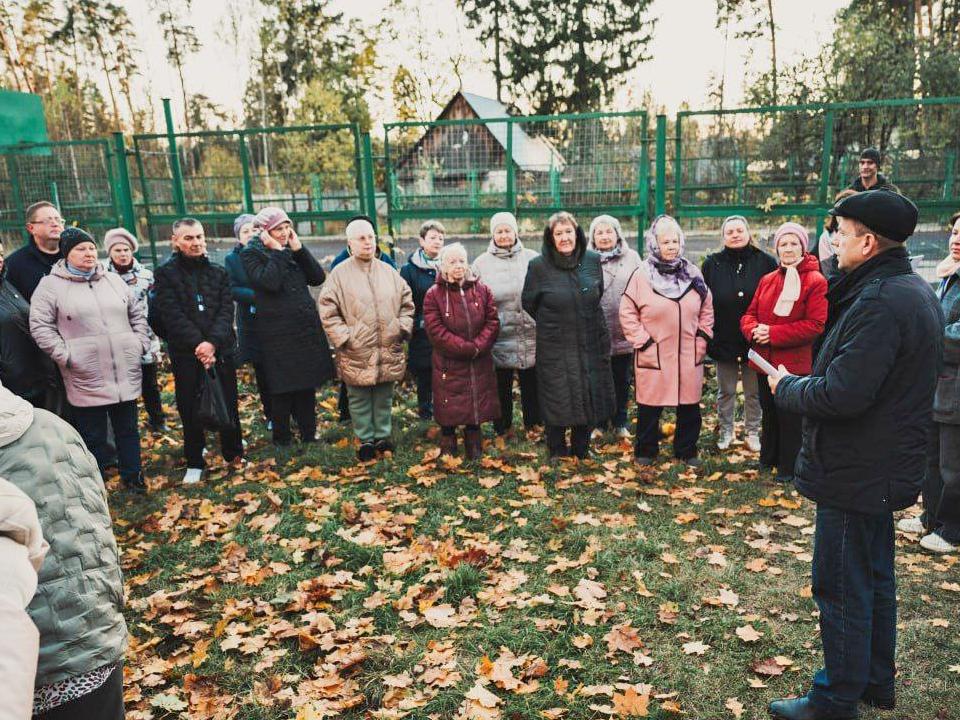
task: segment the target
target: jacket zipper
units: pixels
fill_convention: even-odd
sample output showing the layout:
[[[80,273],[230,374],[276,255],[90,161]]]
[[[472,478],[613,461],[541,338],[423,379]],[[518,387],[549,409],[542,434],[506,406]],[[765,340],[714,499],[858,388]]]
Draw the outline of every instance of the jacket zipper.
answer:
[[[469,361],[471,389],[473,401],[473,407],[475,424],[479,424],[478,398],[476,388],[474,363],[473,361],[476,357]],[[465,318],[467,325],[467,330],[471,340],[473,339],[472,325],[470,321],[468,305],[465,296],[464,290],[461,285],[459,290],[465,314]]]
[[[371,276],[373,266],[371,264],[366,273],[367,281],[370,288],[373,309],[375,314],[376,322],[377,349],[379,353],[383,352],[381,324],[376,295]],[[380,379],[380,369],[383,363],[378,361],[376,372],[377,385]]]
[[[94,292],[94,298],[98,306],[98,311],[100,315],[102,325],[107,336],[107,341],[111,348],[111,364],[113,371],[115,383],[117,390],[117,400],[119,403],[120,393],[120,383],[115,358],[107,329],[102,306],[95,291]],[[93,290],[92,280],[88,279],[87,283],[92,292]]]
[[[682,369],[681,361],[682,339],[682,311],[681,306],[682,296],[676,302],[678,313],[678,347],[677,358],[678,380],[678,385],[677,406],[679,411],[681,395]],[[694,344],[694,360],[696,365],[696,341]]]

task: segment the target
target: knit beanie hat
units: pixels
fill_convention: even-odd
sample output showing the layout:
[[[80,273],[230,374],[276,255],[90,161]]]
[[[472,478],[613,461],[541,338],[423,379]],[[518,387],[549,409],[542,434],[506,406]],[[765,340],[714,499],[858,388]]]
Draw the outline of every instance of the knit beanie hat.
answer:
[[[515,236],[519,237],[519,230],[517,220],[513,213],[504,211],[496,213],[491,217],[490,224],[490,235],[493,236],[497,227],[501,225],[507,225],[513,229]]]
[[[105,250],[109,253],[113,245],[120,243],[127,243],[135,254],[138,250],[138,243],[136,238],[126,228],[115,228],[107,231],[104,236],[104,244]]]
[[[64,229],[60,236],[59,243],[60,254],[65,258],[78,245],[85,242],[95,243],[94,239],[90,234],[78,227],[71,226]]]
[[[266,207],[259,211],[253,221],[255,226],[268,232],[284,222],[291,222],[289,217],[283,209],[276,207]]]
[[[592,247],[594,232],[600,224],[608,224],[613,228],[618,238],[622,240],[623,236],[620,221],[609,215],[599,215],[592,220],[587,238]]]
[[[235,238],[239,239],[239,232],[243,226],[249,223],[253,223],[255,219],[255,215],[245,213],[238,216],[235,220],[233,226],[233,230]]]
[[[792,222],[786,222],[779,226],[774,235],[773,242],[774,249],[776,250],[781,239],[787,235],[794,235],[800,239],[803,248],[803,252],[807,252],[809,243],[809,239],[806,229],[800,224]]]
[[[868,147],[861,152],[860,156],[860,160],[871,160],[879,167],[881,164],[881,157],[880,153],[876,148]]]

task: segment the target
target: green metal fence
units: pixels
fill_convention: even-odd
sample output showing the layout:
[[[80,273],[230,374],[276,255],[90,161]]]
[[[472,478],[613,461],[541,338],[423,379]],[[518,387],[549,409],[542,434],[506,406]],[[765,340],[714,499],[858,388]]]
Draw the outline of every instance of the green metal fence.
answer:
[[[577,212],[608,212],[628,216],[645,217],[647,210],[648,172],[647,113],[639,111],[627,113],[597,113],[574,115],[454,119],[425,122],[387,123],[384,135],[384,163],[386,171],[387,214],[390,221],[429,217],[486,217],[497,210],[509,210],[521,215],[543,215],[562,209]]]
[[[188,215],[207,223],[230,225],[238,214],[273,205],[284,208],[304,232],[322,234],[324,221],[343,220],[367,210],[372,183],[366,164],[370,155],[369,138],[362,135],[357,124],[314,125],[221,131],[174,132],[167,106],[168,132],[133,136],[137,181],[134,196],[152,235],[163,232],[175,219]]]
[[[132,207],[125,189],[129,185],[124,162],[117,162],[126,155],[122,134],[117,134],[114,138],[25,144],[0,147],[0,230],[9,244],[26,241],[24,213],[26,207],[40,200],[48,200],[56,203],[68,224],[76,224],[102,234],[108,228],[122,225],[132,228],[134,220]]]
[[[869,146],[879,148],[884,158],[882,172],[930,216],[960,207],[957,158],[960,147],[960,97],[920,99],[903,99],[865,102],[747,108],[713,111],[685,111],[678,113],[675,124],[673,189],[675,213],[684,217],[716,217],[736,212],[747,215],[822,215],[832,204],[833,196],[857,177],[860,150]]]

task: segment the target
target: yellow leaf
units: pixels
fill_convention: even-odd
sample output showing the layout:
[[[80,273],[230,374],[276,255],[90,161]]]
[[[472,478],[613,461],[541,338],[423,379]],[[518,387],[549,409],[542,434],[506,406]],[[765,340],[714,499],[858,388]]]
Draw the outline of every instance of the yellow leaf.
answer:
[[[743,705],[735,696],[726,700],[725,707],[731,711],[735,718],[741,718],[745,709]]]
[[[618,716],[623,718],[638,717],[647,717],[649,714],[649,707],[650,697],[648,693],[640,694],[632,687],[628,687],[626,691],[622,694],[614,692],[612,697],[614,709]]]

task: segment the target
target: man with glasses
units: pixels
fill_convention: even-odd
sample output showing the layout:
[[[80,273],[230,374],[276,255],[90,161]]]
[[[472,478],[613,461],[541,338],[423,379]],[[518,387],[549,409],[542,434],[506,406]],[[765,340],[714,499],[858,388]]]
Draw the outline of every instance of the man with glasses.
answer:
[[[29,303],[40,280],[48,274],[55,263],[62,258],[59,248],[60,235],[64,228],[64,221],[55,205],[48,201],[40,201],[29,206],[26,211],[26,228],[31,237],[31,242],[13,253],[7,259],[7,278]]]

